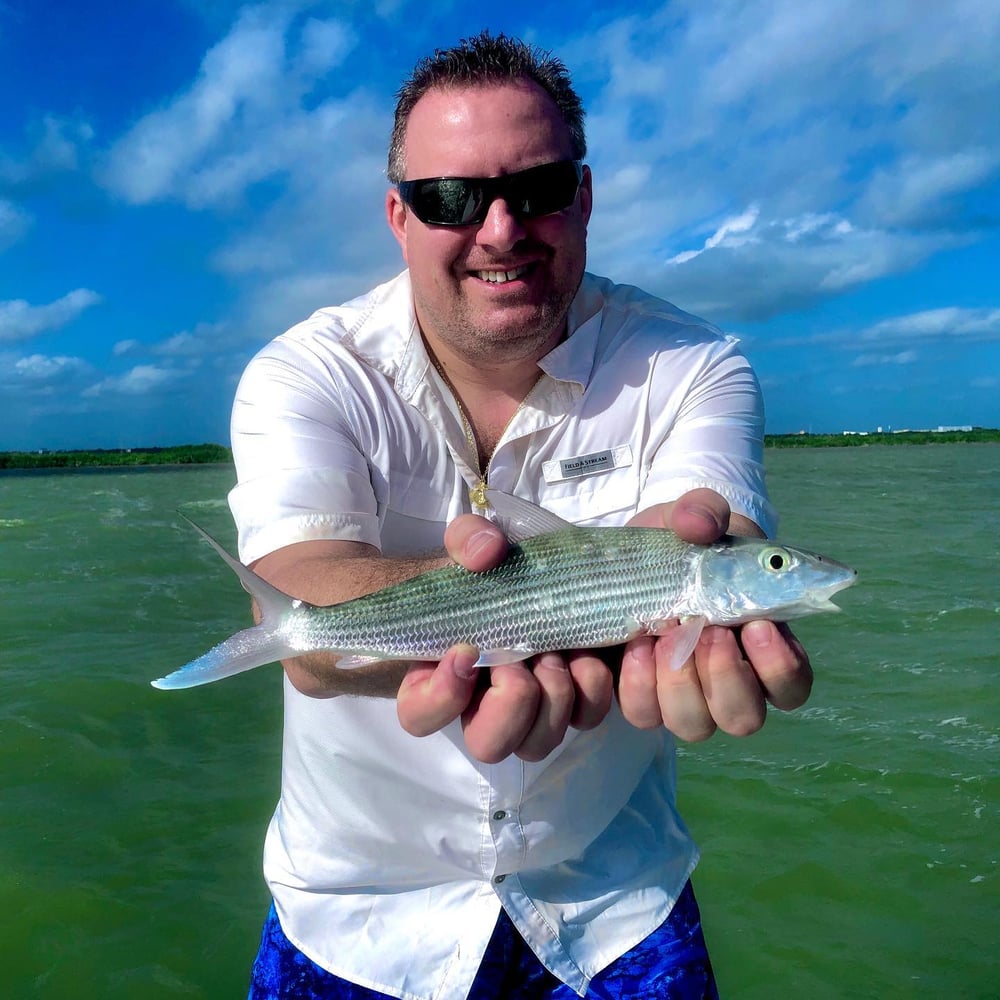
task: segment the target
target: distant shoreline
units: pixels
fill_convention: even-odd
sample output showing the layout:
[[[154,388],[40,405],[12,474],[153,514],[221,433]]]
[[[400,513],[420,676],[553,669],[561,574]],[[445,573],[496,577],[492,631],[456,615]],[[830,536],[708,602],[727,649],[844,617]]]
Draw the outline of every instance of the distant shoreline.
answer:
[[[65,451],[20,451],[0,452],[0,471],[115,469],[133,469],[164,466],[231,465],[233,461],[231,450],[226,446],[206,443],[157,448],[71,450]],[[1000,443],[1000,428],[975,428],[971,430],[937,431],[907,431],[894,433],[788,434],[765,435],[765,448],[813,448],[927,444],[972,443]]]
[[[63,451],[0,452],[0,471],[116,469],[130,469],[221,464],[231,465],[233,461],[231,450],[221,445],[207,443],[156,448],[67,450]]]
[[[765,435],[765,448],[829,447],[851,447],[881,445],[911,445],[965,443],[1000,443],[1000,428],[977,428],[966,430],[944,430],[936,431],[922,430],[891,432],[844,432],[837,434],[795,434]]]

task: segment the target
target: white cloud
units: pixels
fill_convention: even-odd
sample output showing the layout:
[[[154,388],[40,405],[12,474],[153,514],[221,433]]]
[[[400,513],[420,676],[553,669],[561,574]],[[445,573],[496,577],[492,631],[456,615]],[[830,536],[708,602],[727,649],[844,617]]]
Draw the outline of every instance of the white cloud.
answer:
[[[47,331],[61,327],[73,321],[85,311],[101,301],[101,296],[88,289],[80,288],[51,303],[35,307],[24,300],[11,300],[0,302],[0,342],[28,339]]]
[[[888,168],[876,170],[863,197],[863,207],[867,214],[880,219],[887,225],[918,226],[945,222],[955,214],[955,198],[988,182],[1000,167],[1000,150],[971,148],[955,152],[930,156],[913,155],[905,157]]]
[[[883,320],[861,331],[861,340],[884,342],[938,339],[960,339],[970,341],[1000,341],[1000,309],[947,307],[919,312]]]
[[[86,121],[69,120],[53,115],[45,115],[38,124],[28,129],[28,139],[32,150],[20,158],[0,152],[0,185],[10,189],[25,189],[54,174],[77,170],[79,163],[81,149],[87,147],[94,137],[94,131]]]
[[[317,306],[352,297],[403,266],[383,219],[385,151],[389,127],[387,108],[365,90],[335,93],[344,83],[337,71],[357,43],[353,31],[337,18],[296,20],[293,7],[244,9],[224,39],[205,55],[197,80],[163,107],[142,119],[112,148],[106,164],[105,181],[120,197],[136,202],[179,200],[192,209],[223,208],[233,222],[232,233],[221,240],[208,262],[245,286],[245,295],[230,313],[230,343],[241,328],[244,342],[262,343]],[[287,299],[287,289],[308,286],[345,291],[341,299]],[[266,195],[250,208],[245,197],[254,184],[267,179]]]
[[[225,323],[199,323],[194,328],[177,333],[149,346],[148,350],[156,356],[187,360],[188,365],[198,363],[202,358],[220,353],[226,354],[230,351],[233,341],[232,332]]]
[[[29,383],[52,385],[86,372],[90,370],[90,365],[80,358],[68,356],[49,356],[36,354],[20,358],[13,362],[10,370],[17,380]]]
[[[943,245],[943,236],[860,229],[834,213],[813,213],[785,218],[768,218],[755,206],[722,222],[697,250],[681,252],[661,262],[636,254],[625,273],[638,283],[714,320],[759,321],[862,285],[877,278],[911,268]]]
[[[890,354],[867,354],[856,357],[852,363],[852,367],[880,367],[888,365],[907,365],[915,363],[919,357],[918,352],[911,350]]]
[[[253,7],[244,13],[228,36],[206,53],[198,78],[190,88],[163,108],[143,117],[111,150],[106,177],[111,189],[131,202],[140,204],[183,193],[182,187],[206,156],[214,151],[221,138],[240,118],[278,89],[278,71],[283,61],[284,18],[272,19],[262,11]]]
[[[105,378],[83,390],[82,394],[86,399],[102,396],[123,396],[127,397],[144,396],[155,393],[172,386],[186,375],[180,370],[152,365],[138,365],[123,374]]]
[[[695,258],[705,251],[720,246],[737,247],[758,242],[752,233],[760,214],[759,207],[752,206],[741,214],[725,220],[713,234],[705,240],[703,247],[698,250],[684,251],[668,259],[667,264],[683,264]]]
[[[19,241],[27,232],[31,226],[33,220],[30,214],[11,201],[0,198],[0,252]]]
[[[204,346],[200,338],[191,333],[183,332],[172,336],[154,346],[154,353],[164,356],[177,357],[181,356],[194,357],[200,356],[204,351]]]
[[[341,21],[333,19],[321,19],[313,17],[307,20],[303,26],[301,40],[301,50],[295,62],[298,73],[307,78],[317,78],[322,76],[332,67],[341,63],[353,46],[354,40],[352,33]]]
[[[226,37],[206,53],[196,81],[165,106],[145,116],[117,142],[108,155],[103,176],[110,190],[132,203],[142,204],[165,199],[178,199],[195,208],[223,204],[240,196],[249,185],[293,168],[311,123],[322,116],[326,109],[306,112],[300,103],[322,77],[332,71],[353,45],[352,33],[337,21],[309,19],[296,36],[290,38],[294,9],[286,5],[246,7]]]
[[[252,318],[252,325],[248,327],[248,339],[262,345],[277,334],[305,319],[322,306],[345,302],[402,270],[403,264],[399,262],[368,270],[346,268],[336,271],[302,270],[296,273],[278,276],[268,281],[256,285],[246,305],[247,316]]]
[[[595,203],[590,256],[593,266],[622,280],[645,281],[687,309],[712,310],[711,318],[754,320],[905,271],[935,254],[995,231],[1000,180],[1000,118],[984,109],[1000,106],[1000,6],[983,0],[964,0],[929,7],[916,18],[908,0],[844,0],[836,5],[803,4],[797,0],[677,0],[650,13],[617,19],[604,28],[559,48],[588,93],[588,129],[595,173]],[[622,184],[622,170],[638,162],[649,170],[646,186]],[[670,261],[668,273],[654,261]]]
[[[896,363],[911,363],[919,357],[927,357],[936,350],[977,343],[1000,343],[1000,309],[957,307],[946,307],[893,316],[865,326],[847,327],[791,337],[750,338],[755,351],[828,347],[840,350],[861,352],[857,364],[863,367],[866,362],[860,359],[877,358],[880,364],[895,358]]]
[[[111,353],[114,358],[168,358],[190,371],[198,367],[204,362],[217,356],[229,358],[244,345],[242,333],[226,323],[199,323],[190,330],[181,331],[157,341],[144,341],[134,338],[125,339],[112,344]]]

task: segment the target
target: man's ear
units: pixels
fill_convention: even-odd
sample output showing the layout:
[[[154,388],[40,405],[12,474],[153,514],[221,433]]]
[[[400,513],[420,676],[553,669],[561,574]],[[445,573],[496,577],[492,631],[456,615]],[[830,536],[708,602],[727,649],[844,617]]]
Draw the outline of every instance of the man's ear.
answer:
[[[389,227],[400,246],[404,262],[408,263],[407,254],[406,229],[408,214],[404,203],[397,189],[393,187],[387,191],[385,204],[386,216]]]
[[[581,209],[585,227],[588,223],[593,209],[593,196],[592,175],[589,166],[584,165],[580,191],[580,197]]]

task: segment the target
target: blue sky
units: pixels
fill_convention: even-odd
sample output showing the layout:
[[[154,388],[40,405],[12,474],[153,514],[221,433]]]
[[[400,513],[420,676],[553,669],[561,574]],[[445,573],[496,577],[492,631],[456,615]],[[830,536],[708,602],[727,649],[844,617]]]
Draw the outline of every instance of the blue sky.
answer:
[[[564,58],[587,105],[595,197],[589,269],[654,292],[740,336],[763,381],[770,432],[1000,424],[1000,7],[994,0],[827,0],[679,0],[596,5],[509,2],[493,7],[398,0],[262,3],[80,0],[0,0],[0,450],[160,445],[228,439],[228,409],[239,373],[256,348],[318,307],[343,301],[396,273],[403,265],[383,220],[385,150],[395,89],[417,57],[484,28],[521,35]]]

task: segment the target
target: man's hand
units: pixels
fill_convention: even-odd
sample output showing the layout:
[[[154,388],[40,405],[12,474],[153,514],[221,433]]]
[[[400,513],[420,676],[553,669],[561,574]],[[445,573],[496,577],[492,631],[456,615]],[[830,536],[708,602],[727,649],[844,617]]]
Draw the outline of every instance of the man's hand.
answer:
[[[813,677],[805,651],[785,626],[758,620],[735,630],[714,626],[707,627],[691,659],[679,670],[669,669],[669,637],[641,637],[625,645],[618,671],[616,650],[543,654],[526,663],[509,664],[484,670],[472,666],[477,652],[469,647],[455,647],[438,663],[411,666],[396,696],[402,727],[415,735],[428,735],[460,717],[469,753],[485,763],[498,762],[513,753],[528,761],[541,760],[561,743],[568,728],[591,729],[607,716],[616,687],[624,717],[639,729],[664,725],[685,741],[705,739],[718,728],[737,736],[757,731],[765,720],[765,700],[784,710],[800,706],[808,696]],[[726,532],[761,535],[755,524],[731,512],[724,498],[710,490],[694,490],[675,501],[640,513],[631,524],[671,528],[687,541],[710,544]],[[475,515],[464,515],[451,523],[444,539],[451,558],[472,570],[481,572],[500,563],[508,545],[498,527]]]
[[[474,648],[459,646],[451,649],[438,664],[415,664],[408,670],[397,695],[398,716],[404,729],[415,735],[426,735],[461,717],[467,747],[476,759],[495,764],[513,753],[528,761],[541,760],[561,743],[569,725],[582,729],[595,727],[608,713],[613,695],[613,679],[603,660],[588,654],[565,656],[550,652],[534,658],[530,664],[512,663],[485,669],[472,666],[478,656]],[[449,525],[444,538],[450,556],[468,569],[481,572],[500,563],[507,551],[507,541],[498,527],[475,515],[462,515]]]
[[[414,664],[405,675],[397,696],[398,715],[403,729],[417,736],[429,735],[461,716],[467,747],[474,757],[486,763],[498,762],[515,752],[525,760],[540,760],[559,745],[570,723],[583,728],[595,725],[608,713],[612,690],[607,669],[599,660],[600,672],[590,664],[568,663],[557,652],[536,657],[529,666],[518,662],[494,667],[487,671],[473,666],[478,654],[472,647],[454,646],[438,664]],[[451,558],[472,571],[484,571],[502,562],[508,543],[498,527],[475,515],[462,515],[449,525],[444,540]]]
[[[718,728],[733,735],[746,736],[760,729],[766,719],[766,701],[783,710],[796,709],[808,699],[813,677],[807,654],[787,626],[760,619],[736,628],[707,626],[691,658],[679,670],[669,667],[670,636],[640,637],[626,644],[617,693],[624,717],[640,729],[663,725],[685,741],[706,740]],[[762,535],[756,524],[738,515],[731,515],[725,498],[710,490],[694,490],[677,501],[640,513],[631,524],[669,527],[688,542],[711,543],[728,531],[738,534]]]

